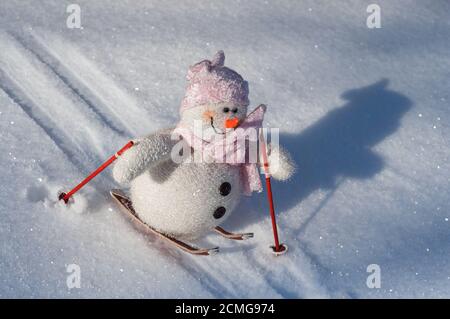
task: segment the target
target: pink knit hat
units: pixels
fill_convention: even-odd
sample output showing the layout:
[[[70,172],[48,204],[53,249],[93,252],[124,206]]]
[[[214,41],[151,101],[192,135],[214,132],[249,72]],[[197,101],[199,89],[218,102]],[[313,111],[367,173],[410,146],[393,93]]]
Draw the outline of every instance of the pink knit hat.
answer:
[[[245,106],[249,104],[248,96],[249,92],[248,87],[248,83],[236,72],[224,66],[225,55],[223,51],[218,51],[214,56],[212,61],[204,60],[190,67],[187,76],[188,83],[185,96],[181,104],[180,113],[187,109],[208,103],[212,103],[229,102],[236,105],[243,105]]]

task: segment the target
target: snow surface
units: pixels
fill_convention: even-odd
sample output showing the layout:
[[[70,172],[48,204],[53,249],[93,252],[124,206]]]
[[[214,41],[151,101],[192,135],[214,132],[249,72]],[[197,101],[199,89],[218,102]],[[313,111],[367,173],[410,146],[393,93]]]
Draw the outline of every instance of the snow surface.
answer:
[[[277,298],[450,297],[450,184],[449,147],[450,5],[448,1],[240,1],[79,1],[83,29],[66,28],[66,1],[0,1],[0,297],[273,297]],[[221,253],[213,257],[193,257],[173,249],[155,239],[138,233],[122,216],[107,194],[115,186],[109,169],[75,197],[75,203],[68,208],[55,200],[58,191],[72,186],[130,139],[176,123],[188,65],[213,55],[220,48],[226,52],[226,63],[249,80],[252,104],[266,103],[269,107],[265,125],[282,128],[281,142],[292,152],[300,171],[289,183],[273,183],[281,238],[290,248],[285,256],[274,258],[267,247],[273,242],[265,195],[256,195],[245,201],[225,226],[232,231],[255,231],[255,238],[244,243],[228,241],[213,234],[196,244],[221,247]],[[381,6],[382,29],[366,28],[366,7],[374,2]],[[381,289],[368,289],[366,266],[377,263],[381,269]],[[67,264],[81,266],[81,289],[66,286]]]

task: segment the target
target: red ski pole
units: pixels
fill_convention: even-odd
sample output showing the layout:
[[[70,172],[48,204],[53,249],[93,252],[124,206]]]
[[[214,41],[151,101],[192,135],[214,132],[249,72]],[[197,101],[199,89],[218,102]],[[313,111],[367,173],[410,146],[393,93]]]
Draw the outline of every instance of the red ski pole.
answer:
[[[279,243],[278,231],[277,228],[275,210],[274,206],[273,199],[271,184],[271,178],[269,168],[268,158],[266,145],[262,129],[260,135],[261,146],[261,150],[263,161],[263,167],[265,175],[267,193],[270,211],[274,240],[275,245],[271,247],[275,255],[279,255],[284,254],[287,250],[287,245]]]
[[[70,191],[67,193],[63,192],[59,194],[58,199],[63,201],[67,204],[71,196],[73,195],[89,182],[91,180],[101,172],[113,162],[127,150],[133,146],[135,142],[131,141],[130,141],[112,156],[99,167],[88,176]]]

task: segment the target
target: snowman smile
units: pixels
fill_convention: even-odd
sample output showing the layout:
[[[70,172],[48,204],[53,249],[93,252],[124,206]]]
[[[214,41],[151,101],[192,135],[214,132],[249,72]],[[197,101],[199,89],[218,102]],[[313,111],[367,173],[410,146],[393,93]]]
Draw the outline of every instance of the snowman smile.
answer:
[[[210,117],[210,124],[216,134],[222,134],[222,135],[226,134],[226,133],[217,129],[216,128],[214,125],[214,121],[213,117]]]

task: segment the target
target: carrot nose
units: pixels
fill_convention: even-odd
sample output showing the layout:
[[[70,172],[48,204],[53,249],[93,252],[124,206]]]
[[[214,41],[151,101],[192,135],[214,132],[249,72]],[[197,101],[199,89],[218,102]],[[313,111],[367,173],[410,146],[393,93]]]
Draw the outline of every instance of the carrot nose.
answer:
[[[228,128],[236,128],[238,124],[239,120],[237,117],[233,117],[235,118],[227,119],[226,119],[225,123],[225,127]]]

